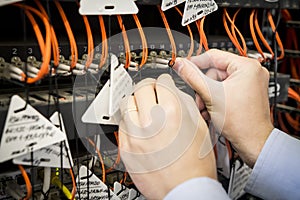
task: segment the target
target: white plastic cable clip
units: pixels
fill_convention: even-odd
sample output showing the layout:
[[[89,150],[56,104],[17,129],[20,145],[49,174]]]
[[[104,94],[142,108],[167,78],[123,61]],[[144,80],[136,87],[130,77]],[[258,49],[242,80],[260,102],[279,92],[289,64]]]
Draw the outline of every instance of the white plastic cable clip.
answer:
[[[81,70],[85,69],[85,65],[78,63],[76,63],[75,68],[79,70]]]
[[[82,75],[86,74],[86,71],[85,70],[81,70],[73,69],[72,71],[74,75]]]
[[[27,69],[28,71],[33,73],[36,74],[39,72],[39,69],[38,69],[30,64],[27,64]]]
[[[59,63],[58,67],[56,68],[58,69],[66,71],[70,71],[70,66],[62,63]]]
[[[9,71],[10,71],[18,75],[21,75],[23,72],[23,70],[11,64],[9,66]]]
[[[99,65],[92,63],[89,65],[89,68],[96,70],[99,68]]]
[[[154,60],[154,62],[163,64],[168,65],[169,61],[169,60],[162,58],[157,57],[153,58]]]
[[[22,77],[21,76],[14,73],[9,73],[11,79],[13,79],[17,80],[22,81]]]

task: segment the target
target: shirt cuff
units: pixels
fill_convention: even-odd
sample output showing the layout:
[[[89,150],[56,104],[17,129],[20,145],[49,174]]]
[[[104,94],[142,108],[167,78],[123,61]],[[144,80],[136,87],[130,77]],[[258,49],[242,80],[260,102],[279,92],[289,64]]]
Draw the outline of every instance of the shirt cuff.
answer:
[[[245,191],[263,199],[295,199],[295,197],[300,197],[300,191],[298,187],[299,179],[294,177],[299,177],[299,173],[298,171],[300,166],[298,156],[300,148],[299,142],[300,141],[296,139],[277,129],[273,129],[264,146],[256,162],[252,172],[245,187]],[[298,181],[292,181],[297,179]]]
[[[206,177],[197,177],[199,178],[194,178],[187,181],[177,186],[172,190],[168,193],[164,200],[180,200],[184,199],[193,200],[197,200],[201,199],[212,200],[218,199],[219,200],[229,200],[229,198],[227,194],[220,183],[213,179]]]

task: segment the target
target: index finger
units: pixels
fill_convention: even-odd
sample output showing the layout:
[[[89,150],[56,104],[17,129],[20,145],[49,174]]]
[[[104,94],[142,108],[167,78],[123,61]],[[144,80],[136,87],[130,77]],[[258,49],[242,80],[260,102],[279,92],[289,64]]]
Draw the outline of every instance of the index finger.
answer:
[[[203,69],[214,68],[225,71],[227,71],[228,65],[229,67],[233,60],[240,59],[241,59],[241,57],[232,53],[216,49],[212,49],[198,56],[194,56],[190,58],[190,61],[194,63],[199,69]],[[175,62],[175,64],[174,67],[176,64]]]

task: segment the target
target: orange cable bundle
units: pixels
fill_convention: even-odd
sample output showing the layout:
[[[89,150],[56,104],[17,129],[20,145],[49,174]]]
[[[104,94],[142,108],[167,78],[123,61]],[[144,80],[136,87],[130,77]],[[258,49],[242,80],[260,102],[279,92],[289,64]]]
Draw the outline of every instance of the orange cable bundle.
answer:
[[[266,48],[270,53],[272,56],[272,60],[274,57],[274,53],[272,49],[263,35],[258,22],[258,18],[257,16],[258,14],[256,10],[252,10],[251,14],[250,15],[250,19],[249,19],[251,35],[256,48],[263,58],[264,62],[266,60],[265,56],[260,46],[256,36],[255,33],[255,31],[256,30],[259,37],[262,42]],[[280,38],[278,33],[276,31],[276,40],[281,50],[281,53],[277,60],[280,60],[284,58],[284,50],[283,45]],[[276,28],[273,19],[272,15],[269,11],[268,14],[268,20],[272,29],[273,33],[274,32]],[[254,26],[255,28],[255,30],[254,31]]]
[[[264,37],[259,25],[258,21],[257,12],[255,12],[254,18],[255,28],[262,42],[269,52],[271,53],[273,59],[274,56],[274,53],[272,49]]]
[[[189,52],[187,56],[187,58],[190,58],[192,56],[194,49],[194,43],[193,34],[189,25],[187,25],[187,28],[190,36],[190,40],[191,46]],[[175,7],[176,11],[180,14],[181,18],[183,15],[179,8]]]
[[[169,62],[169,66],[173,66],[175,64],[176,54],[176,44],[171,31],[169,26],[168,22],[164,13],[161,9],[159,5],[157,5],[157,7],[163,20],[168,36],[171,44],[172,50],[172,57],[170,61]]]
[[[237,13],[238,15],[239,9],[235,14],[234,20],[230,18],[230,17],[226,9],[227,8],[224,8],[223,19],[223,23],[226,31],[230,39],[241,55],[247,57],[247,49],[244,37],[243,36],[235,25],[234,23]],[[242,42],[243,47],[239,44],[239,40],[238,42],[235,32],[235,31],[237,32]],[[227,23],[227,19],[230,22],[231,26],[231,32],[230,30]]]
[[[102,180],[104,184],[106,180],[106,172],[103,159],[99,149],[97,147],[93,141],[89,138],[87,138],[88,142],[95,148],[101,164],[102,172]]]
[[[26,197],[24,197],[24,200],[29,200],[32,195],[32,188],[31,183],[26,171],[23,167],[22,165],[18,165],[19,169],[20,170],[25,182],[27,191]]]
[[[38,38],[38,40],[40,47],[43,60],[42,64],[41,64],[39,72],[38,72],[36,77],[30,78],[32,77],[26,77],[25,73],[21,73],[22,79],[23,81],[27,80],[27,83],[31,84],[36,82],[43,78],[45,75],[49,73],[49,65],[51,57],[51,34],[50,25],[47,17],[46,17],[40,12],[36,9],[26,5],[20,4],[13,4],[16,6],[25,10],[25,12],[29,18],[30,22],[31,22],[34,29],[35,33]],[[43,37],[42,37],[37,24],[36,22],[30,13],[31,12],[35,14],[40,18],[41,18],[45,26],[46,35],[45,38],[45,44],[43,45],[44,41]]]
[[[56,66],[58,66],[59,62],[59,48],[58,41],[56,35],[56,34],[52,25],[50,23],[51,35],[51,40],[52,52],[54,64]],[[40,10],[44,16],[46,16],[48,20],[49,20],[49,19],[48,15],[46,11],[40,2],[41,1],[35,0],[35,2]]]
[[[68,20],[63,9],[58,0],[54,0],[54,2],[59,12],[64,24],[65,28],[67,32],[70,44],[71,54],[71,63],[70,65],[71,69],[75,68],[78,58],[78,53],[76,41],[70,25]]]
[[[88,67],[89,69],[89,67],[93,60],[93,52],[94,46],[93,37],[90,25],[88,19],[86,15],[82,15],[83,20],[85,25],[87,36],[87,40],[88,44],[87,51],[88,54],[87,59],[85,65],[86,70]],[[80,5],[77,0],[76,2],[79,7],[80,7]]]
[[[125,64],[125,68],[128,68],[130,64],[131,58],[130,50],[130,46],[128,38],[125,27],[123,23],[122,17],[119,15],[117,15],[117,17],[119,24],[120,28],[122,31],[122,35],[124,42],[125,50],[126,60]]]
[[[148,52],[147,41],[141,25],[137,15],[135,14],[133,14],[133,17],[138,28],[139,33],[141,38],[143,50],[142,51],[142,59],[140,65],[141,68],[147,61],[148,57]]]
[[[238,9],[235,13],[232,20],[231,26],[231,30],[232,34],[236,41],[238,41],[238,38],[237,38],[235,30],[237,31],[240,37],[242,42],[242,48],[244,57],[245,56],[247,56],[247,48],[245,40],[243,36],[240,32],[235,25],[235,21],[237,16],[241,9]]]
[[[40,49],[42,55],[45,55],[45,46],[44,39],[41,32],[39,27],[36,21],[31,13],[27,10],[25,10],[25,14],[26,14],[33,27],[36,37],[37,38]]]
[[[101,68],[105,63],[108,55],[108,43],[107,38],[103,16],[98,16],[99,21],[101,30],[102,44],[102,53],[101,55],[99,67]]]
[[[254,28],[256,27],[257,32],[259,33],[259,31],[261,32],[259,27],[258,25],[259,30],[255,25],[254,27],[254,19],[255,15],[257,20],[257,13],[255,9],[254,8],[251,12],[249,20],[250,30],[252,38],[252,39],[257,50],[261,55],[263,59],[264,62],[266,59],[264,54],[260,46],[257,38],[255,33],[255,29]]]

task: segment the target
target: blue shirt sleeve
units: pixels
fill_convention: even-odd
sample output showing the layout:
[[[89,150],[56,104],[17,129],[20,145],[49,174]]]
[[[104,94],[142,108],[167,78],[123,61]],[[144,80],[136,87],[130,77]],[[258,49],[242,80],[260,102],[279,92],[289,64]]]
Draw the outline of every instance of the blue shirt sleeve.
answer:
[[[268,138],[257,160],[246,186],[245,191],[263,199],[282,200],[300,200],[300,141],[275,128]],[[164,200],[179,200],[183,199],[196,200],[200,199],[213,200],[217,199],[224,200],[230,199],[220,183],[213,179],[205,177],[197,177],[189,180],[179,185],[167,194]]]
[[[273,199],[271,200],[280,199],[286,199],[291,200],[296,199],[300,200],[300,141],[277,129],[274,129],[271,133],[264,146],[256,162],[252,172],[246,186],[245,191],[263,199]]]
[[[197,177],[199,178],[194,178],[187,181],[181,184],[176,187],[171,191],[170,191],[164,199],[165,200],[180,200],[184,199],[189,200],[197,200],[201,199],[210,200],[229,200],[229,198],[227,194],[220,183],[217,181],[213,179],[206,177]]]

